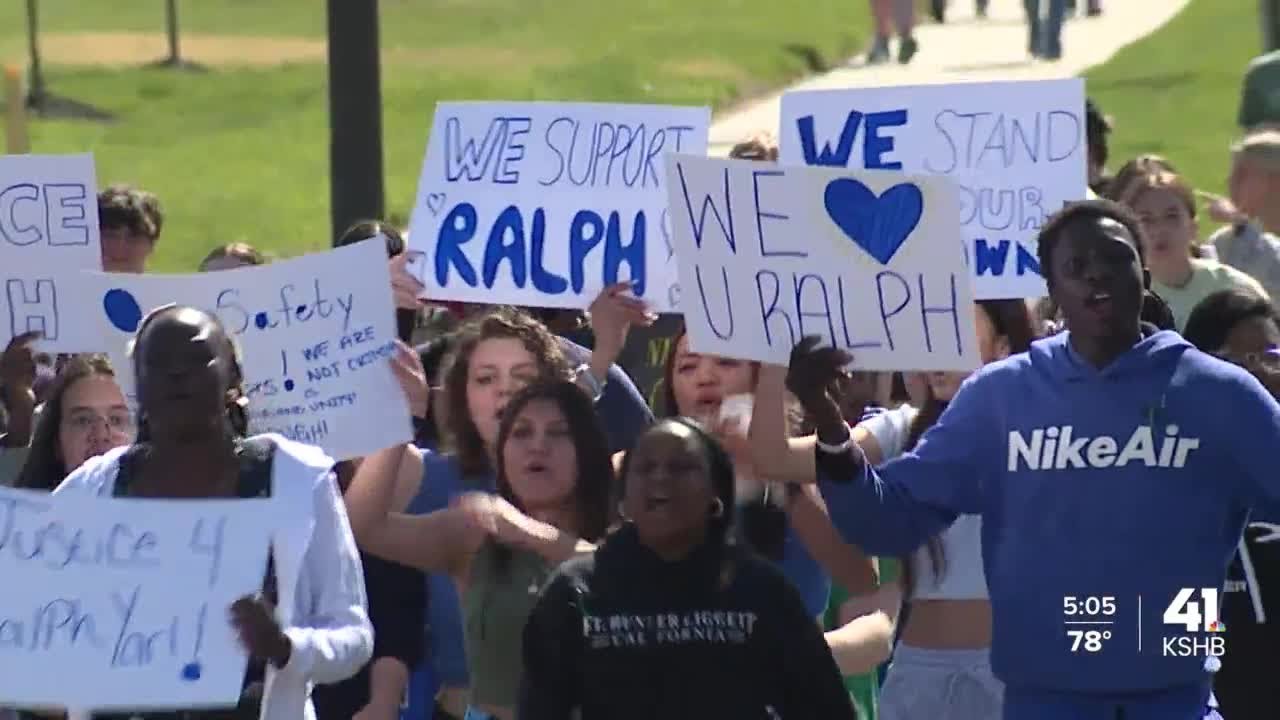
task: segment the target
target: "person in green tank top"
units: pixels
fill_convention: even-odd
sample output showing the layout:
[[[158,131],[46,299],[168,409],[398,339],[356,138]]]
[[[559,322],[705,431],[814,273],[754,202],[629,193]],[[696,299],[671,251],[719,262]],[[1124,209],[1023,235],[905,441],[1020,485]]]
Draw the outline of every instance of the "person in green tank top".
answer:
[[[829,644],[845,678],[845,682],[860,720],[874,720],[877,716],[877,700],[881,666],[888,661],[892,648],[893,628],[901,598],[898,582],[899,564],[895,559],[877,558],[878,586],[872,593],[853,598],[838,584],[833,585],[828,608],[823,622]]]
[[[575,555],[591,552],[613,521],[612,493],[614,474],[607,440],[598,423],[591,399],[576,385],[566,380],[530,385],[514,396],[505,408],[496,446],[497,494],[473,493],[461,496],[450,508],[425,515],[407,515],[390,512],[403,445],[368,457],[345,495],[359,547],[376,556],[427,571],[448,572],[458,586],[465,621],[467,662],[472,682],[466,720],[514,720],[521,675],[521,633],[543,584],[559,564]]]

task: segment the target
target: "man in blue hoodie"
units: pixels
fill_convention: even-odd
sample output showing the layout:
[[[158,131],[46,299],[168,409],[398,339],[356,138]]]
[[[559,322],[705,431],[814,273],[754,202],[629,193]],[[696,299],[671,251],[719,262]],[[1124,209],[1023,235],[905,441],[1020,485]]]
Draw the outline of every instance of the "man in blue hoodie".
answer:
[[[867,467],[825,385],[852,358],[809,338],[794,350],[786,383],[817,422],[819,482],[834,523],[846,539],[877,556],[905,555],[944,529],[961,513],[983,514],[983,554],[993,613],[992,667],[1006,685],[1005,720],[1199,720],[1210,692],[1204,651],[1184,657],[1164,639],[1188,635],[1207,644],[1211,636],[1164,622],[1165,610],[1184,589],[1219,589],[1250,509],[1259,502],[1280,500],[1280,478],[1273,458],[1280,443],[1280,405],[1246,371],[1202,353],[1173,332],[1156,330],[1139,322],[1149,277],[1142,261],[1140,224],[1126,209],[1104,200],[1071,204],[1045,224],[1039,238],[1039,257],[1051,296],[1063,313],[1068,331],[1034,343],[1030,351],[987,366],[972,376],[914,450],[878,468]],[[1094,642],[1082,644],[1072,631],[1091,631]]]

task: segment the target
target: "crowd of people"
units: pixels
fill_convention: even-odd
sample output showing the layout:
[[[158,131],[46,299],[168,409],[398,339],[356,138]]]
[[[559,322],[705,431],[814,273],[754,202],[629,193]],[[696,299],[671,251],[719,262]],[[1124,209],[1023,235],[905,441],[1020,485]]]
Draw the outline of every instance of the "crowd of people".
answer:
[[[972,308],[983,367],[974,373],[861,372],[848,354],[805,338],[784,368],[694,352],[677,317],[657,317],[625,282],[605,287],[586,312],[425,302],[400,230],[380,220],[357,223],[337,243],[385,242],[401,341],[390,362],[413,416],[414,441],[337,463],[320,449],[276,435],[252,435],[236,342],[212,313],[186,306],[157,307],[139,325],[126,369],[91,355],[43,357],[31,333],[14,337],[0,357],[0,483],[43,492],[150,498],[288,498],[306,532],[274,543],[260,591],[227,609],[250,661],[239,706],[216,710],[115,713],[15,708],[21,717],[230,718],[384,720],[402,715],[406,694],[418,693],[415,719],[527,720],[695,718],[962,720],[1269,718],[1280,709],[1280,692],[1270,678],[1280,561],[1269,511],[1280,499],[1272,455],[1280,440],[1280,317],[1270,299],[1280,292],[1280,129],[1248,126],[1233,149],[1228,196],[1200,193],[1167,158],[1142,155],[1108,172],[1110,121],[1089,103],[1090,199],[1068,205],[1041,226],[1037,245],[1048,298],[979,301]],[[1222,588],[1226,654],[1216,663],[1140,656],[1117,647],[1090,658],[1069,651],[1061,622],[1064,596],[1169,597],[1185,586]],[[98,194],[104,271],[143,273],[166,224],[154,194],[113,185]],[[212,272],[271,262],[266,253],[237,242],[210,252],[198,270]],[[773,163],[778,149],[763,135],[733,148],[734,157]],[[139,402],[135,416],[116,380],[132,372]],[[1201,240],[1201,206],[1221,227]]]
[[[902,64],[909,64],[919,50],[919,43],[914,33],[916,22],[917,0],[870,0],[870,8],[875,27],[875,34],[872,44],[865,57],[866,65],[875,65],[888,62],[891,56],[891,42],[896,34],[898,40],[896,60]],[[1077,9],[1077,0],[1023,0],[1028,36],[1027,50],[1030,57],[1050,61],[1061,59],[1063,50],[1061,39],[1063,25]],[[929,10],[932,17],[938,23],[946,22],[949,0],[929,0]],[[1088,0],[1082,9],[1087,16],[1094,17],[1102,14],[1101,0]],[[987,19],[990,0],[973,0],[975,14],[978,19]]]

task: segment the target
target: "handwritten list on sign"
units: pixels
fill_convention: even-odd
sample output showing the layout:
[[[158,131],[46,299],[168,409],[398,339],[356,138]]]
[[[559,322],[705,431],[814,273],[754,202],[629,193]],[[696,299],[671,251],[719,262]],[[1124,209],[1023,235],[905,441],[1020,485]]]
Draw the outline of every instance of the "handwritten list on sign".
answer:
[[[1069,201],[1084,199],[1087,183],[1084,80],[1072,78],[1055,80],[931,85],[793,92],[783,95],[780,148],[782,162],[863,170],[882,170],[947,176],[957,184],[961,221],[978,299],[1037,297],[1047,293],[1038,263],[1036,237],[1045,219]]]
[[[12,337],[29,332],[41,332],[41,349],[74,352],[99,350],[91,333],[74,320],[82,310],[67,294],[67,286],[75,281],[77,270],[102,270],[94,164],[91,154],[62,156],[13,155],[0,156],[0,349],[7,345]]]
[[[227,620],[227,610],[237,598],[261,590],[271,531],[270,500],[198,501],[133,500],[46,494],[0,487],[0,577],[6,578],[0,598],[0,705],[77,707],[89,709],[233,706],[239,697],[247,660]]]
[[[674,152],[705,154],[710,116],[707,108],[573,103],[442,103],[437,106],[411,222],[410,245],[417,258],[411,266],[432,299],[533,306],[586,308],[605,285],[628,279],[634,280],[634,292],[661,310],[673,310],[677,292],[666,211],[662,156]]]
[[[954,187],[944,178],[774,165],[679,155],[668,158],[667,168],[685,318],[691,351],[785,365],[793,346],[807,334],[852,351],[858,368],[866,370],[968,370],[979,366],[972,289],[959,232]]]
[[[357,457],[412,438],[412,428],[408,407],[388,361],[395,352],[396,330],[385,244],[377,238],[334,250],[261,266],[192,275],[156,275],[84,274],[85,305],[95,308],[94,317],[117,362],[127,362],[123,352],[146,312],[170,302],[200,308],[216,314],[241,349],[251,432],[276,432],[291,439],[322,447],[336,459]],[[133,374],[124,372],[119,378],[127,385]]]

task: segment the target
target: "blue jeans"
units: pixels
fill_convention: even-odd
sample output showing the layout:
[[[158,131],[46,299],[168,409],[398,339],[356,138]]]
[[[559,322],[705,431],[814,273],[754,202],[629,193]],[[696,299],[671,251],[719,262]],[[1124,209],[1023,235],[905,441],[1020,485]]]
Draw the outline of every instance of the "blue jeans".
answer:
[[[1023,0],[1027,16],[1029,33],[1029,50],[1033,55],[1053,59],[1060,57],[1062,52],[1061,41],[1061,31],[1066,9],[1066,0]]]

